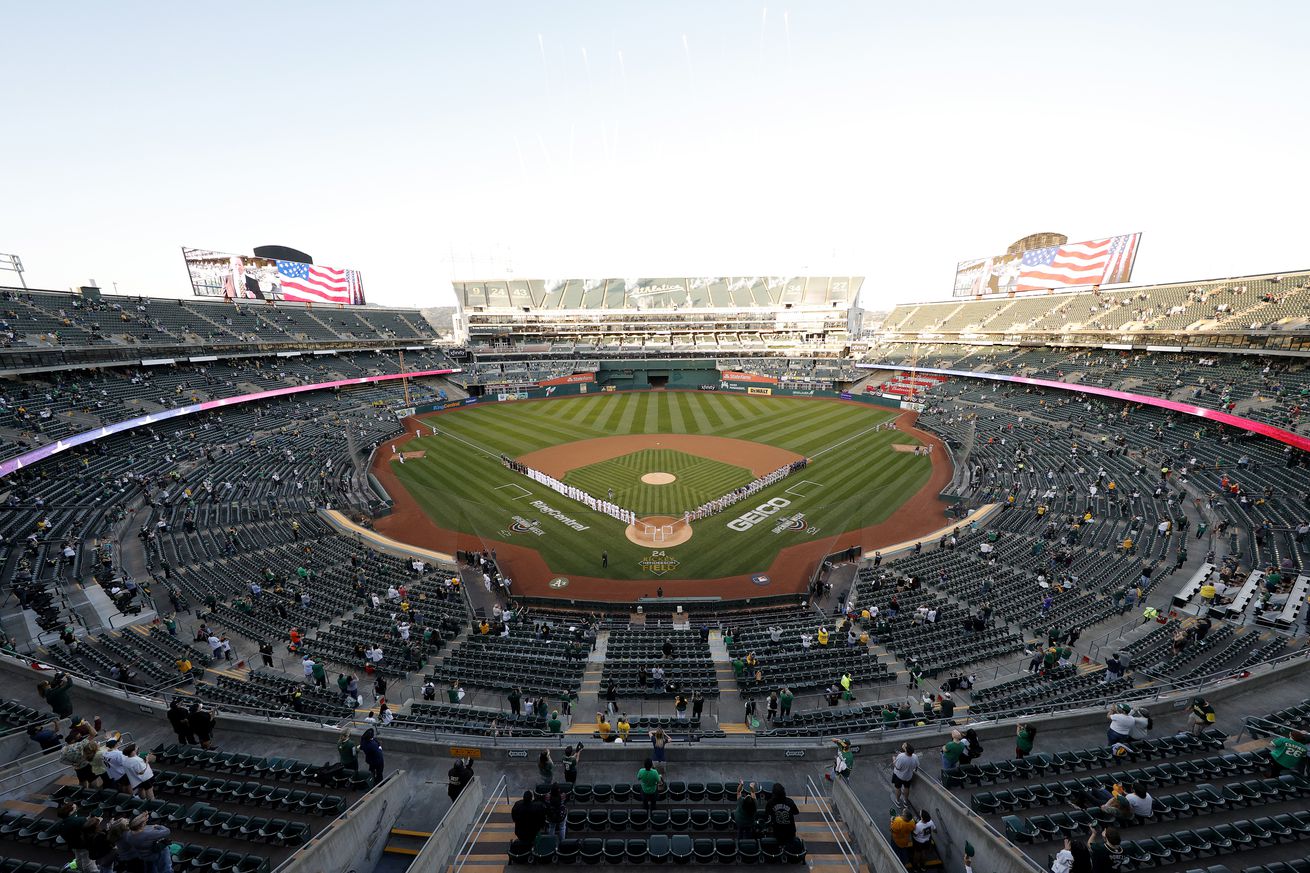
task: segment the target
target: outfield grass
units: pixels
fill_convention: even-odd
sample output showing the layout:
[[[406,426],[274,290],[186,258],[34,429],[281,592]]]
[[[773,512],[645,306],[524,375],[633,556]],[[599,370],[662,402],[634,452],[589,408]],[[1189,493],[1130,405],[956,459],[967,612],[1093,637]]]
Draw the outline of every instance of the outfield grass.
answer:
[[[754,478],[747,469],[669,449],[647,449],[569,471],[562,480],[600,499],[607,499],[611,489],[616,503],[635,512],[639,517],[649,515],[681,516],[684,511],[692,509],[748,483]],[[676,475],[676,481],[665,485],[652,485],[641,482],[642,474],[659,471]]]
[[[669,551],[681,564],[669,578],[707,578],[766,570],[781,547],[816,539],[830,540],[844,532],[883,521],[926,483],[932,473],[930,458],[891,450],[892,443],[917,444],[915,438],[898,430],[870,430],[895,414],[891,409],[843,403],[707,392],[633,392],[573,397],[526,403],[485,403],[429,417],[442,434],[407,443],[406,449],[425,450],[426,458],[395,467],[399,480],[441,526],[537,549],[556,573],[616,578],[652,578],[639,565],[651,552],[626,541],[622,524],[503,468],[499,454],[515,456],[556,444],[618,434],[663,433],[705,434],[752,440],[797,452],[813,459],[802,473],[776,484],[724,514],[694,524],[692,540]],[[804,513],[807,529],[774,534],[769,523],[744,531],[729,530],[727,523],[754,505],[772,498],[790,500],[781,515]],[[579,533],[530,506],[537,498],[590,528]],[[516,515],[537,522],[544,535],[508,533]],[[609,568],[600,568],[600,551],[609,551]]]

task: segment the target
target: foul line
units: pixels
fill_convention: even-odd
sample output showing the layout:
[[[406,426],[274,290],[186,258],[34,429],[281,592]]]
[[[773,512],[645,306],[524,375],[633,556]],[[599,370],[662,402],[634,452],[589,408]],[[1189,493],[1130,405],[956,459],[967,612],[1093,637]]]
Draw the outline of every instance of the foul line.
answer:
[[[522,492],[519,496],[510,499],[513,500],[519,500],[531,496],[532,492],[514,483],[508,483],[500,486],[496,486],[493,490],[499,490],[512,487],[516,488]]]
[[[811,460],[825,453],[861,437],[867,433],[881,429],[884,430],[898,430],[898,428],[888,428],[884,426],[886,422],[873,426],[862,431],[837,443],[822,449],[810,456]]]
[[[441,431],[439,435],[455,440],[488,456],[500,461],[501,455],[487,450],[484,448],[455,435],[447,431]]]

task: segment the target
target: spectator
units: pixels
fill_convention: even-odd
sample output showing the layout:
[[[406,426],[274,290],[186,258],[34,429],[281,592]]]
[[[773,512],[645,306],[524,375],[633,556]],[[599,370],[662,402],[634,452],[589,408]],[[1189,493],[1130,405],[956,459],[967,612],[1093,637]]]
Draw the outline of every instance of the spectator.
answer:
[[[552,834],[561,840],[565,839],[567,832],[567,810],[566,799],[558,784],[552,784],[545,803],[545,821],[547,833]]]
[[[1020,723],[1016,729],[1016,758],[1023,758],[1032,753],[1037,732],[1037,728],[1026,723]]]
[[[516,839],[531,847],[545,823],[545,808],[535,797],[533,791],[529,790],[524,793],[522,799],[514,804],[511,810],[511,815]]]
[[[153,755],[147,754],[144,758],[140,757],[137,744],[133,742],[128,744],[123,750],[123,767],[130,787],[137,796],[148,801],[154,800],[153,784],[154,774],[150,765],[155,760]]]
[[[471,758],[464,758],[457,758],[448,773],[448,797],[453,803],[472,780],[474,776]]]
[[[890,830],[893,846],[899,859],[907,869],[911,867],[913,856],[913,839],[916,823],[913,815],[908,807],[902,807],[896,815],[891,819]]]
[[[657,801],[659,788],[663,780],[661,773],[655,768],[652,759],[647,758],[642,768],[637,772],[636,777],[641,789],[643,806],[648,811],[653,811]]]
[[[572,787],[577,781],[578,766],[583,746],[581,742],[577,742],[576,746],[566,746],[564,752],[564,762],[563,760],[565,780]]]
[[[191,704],[188,714],[188,722],[197,741],[205,750],[213,750],[212,737],[216,722],[216,712],[212,709],[204,707],[197,701]]]
[[[59,722],[55,720],[45,725],[39,729],[33,724],[26,729],[30,739],[36,742],[40,745],[42,752],[54,751],[61,748],[63,744],[63,738],[59,731]]]
[[[559,712],[556,710],[551,712],[547,724],[549,732],[553,734],[558,734],[562,733],[562,721],[560,717]]]
[[[81,873],[96,873],[98,866],[88,850],[86,835],[87,818],[79,814],[75,803],[65,802],[59,805],[56,813],[59,823],[55,831],[58,837],[62,837],[66,847],[73,852],[77,871]]]
[[[62,671],[57,671],[50,681],[43,681],[38,684],[37,691],[54,713],[62,719],[71,717],[73,710],[71,699],[72,678]]]
[[[360,749],[363,753],[375,786],[383,779],[384,758],[382,746],[377,739],[373,728],[368,728],[361,737]]]
[[[899,751],[893,758],[892,765],[892,782],[896,803],[908,806],[910,802],[910,790],[920,764],[919,758],[912,745],[908,742],[903,742]]]
[[[538,759],[538,765],[539,775],[543,783],[548,784],[553,783],[554,762],[549,750],[543,750]]]
[[[1300,775],[1306,767],[1307,750],[1304,740],[1304,735],[1298,732],[1293,732],[1287,736],[1274,737],[1270,743],[1271,764],[1270,775],[1273,778],[1286,774]]]
[[[1216,713],[1212,705],[1205,698],[1197,696],[1192,700],[1187,721],[1188,731],[1195,736],[1201,736],[1206,729],[1216,722]]]
[[[1154,799],[1145,786],[1138,785],[1132,793],[1127,794],[1126,799],[1134,814],[1141,818],[1148,819],[1152,817]]]
[[[352,772],[358,772],[358,747],[352,739],[350,730],[346,727],[339,735],[337,747],[340,766]]]
[[[176,734],[179,744],[184,745],[196,744],[196,740],[190,724],[188,713],[181,697],[176,697],[171,702],[167,714],[168,721]]]
[[[1063,843],[1063,848],[1058,852],[1053,861],[1050,869],[1051,873],[1072,873],[1074,856],[1072,850],[1072,839],[1066,836]]]
[[[1130,713],[1130,708],[1125,704],[1117,704],[1111,707],[1107,715],[1109,722],[1109,727],[1107,731],[1107,744],[1112,746],[1117,743],[1125,743],[1131,738],[1131,734],[1136,725],[1136,721]]]
[[[833,781],[835,775],[845,779],[849,779],[853,766],[854,758],[850,742],[845,739],[834,739],[833,743],[838,747],[831,772],[824,773],[826,781]]]
[[[965,750],[961,756],[961,763],[967,764],[981,758],[984,750],[981,741],[974,728],[969,728],[965,731],[962,741]]]
[[[925,871],[928,862],[935,852],[934,837],[936,827],[927,809],[922,809],[913,831],[913,850],[910,870],[915,871]]]
[[[755,834],[755,821],[758,813],[757,792],[756,784],[752,782],[747,786],[744,782],[739,781],[736,792],[736,803],[733,816],[736,827],[737,839],[753,838]]]
[[[652,759],[662,773],[665,768],[663,765],[666,764],[666,747],[670,740],[669,735],[664,731],[662,727],[658,727],[649,734],[653,749]]]
[[[786,795],[784,785],[780,782],[775,782],[766,807],[766,814],[775,838],[781,846],[786,847],[792,844],[796,837],[796,818],[799,811],[794,801]]]
[[[961,759],[966,750],[962,741],[963,736],[959,730],[952,730],[949,741],[942,747],[942,758],[941,769],[943,773],[952,773],[959,769]]]
[[[168,828],[158,825],[148,825],[149,813],[142,812],[129,821],[117,820],[110,826],[108,835],[113,844],[118,859],[124,861],[139,860],[143,862],[147,873],[171,873],[172,865],[170,848],[171,832]]]

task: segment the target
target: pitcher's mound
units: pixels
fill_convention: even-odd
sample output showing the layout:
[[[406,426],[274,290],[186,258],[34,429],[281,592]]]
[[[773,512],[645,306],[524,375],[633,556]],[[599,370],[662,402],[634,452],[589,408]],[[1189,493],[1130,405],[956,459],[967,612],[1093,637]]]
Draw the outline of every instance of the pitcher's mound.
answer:
[[[676,481],[676,476],[672,474],[664,472],[651,472],[641,476],[641,482],[650,485],[662,485],[669,484]]]
[[[641,518],[626,528],[625,533],[628,540],[638,545],[657,549],[676,546],[686,542],[693,536],[691,526],[679,518],[660,516],[650,516]]]

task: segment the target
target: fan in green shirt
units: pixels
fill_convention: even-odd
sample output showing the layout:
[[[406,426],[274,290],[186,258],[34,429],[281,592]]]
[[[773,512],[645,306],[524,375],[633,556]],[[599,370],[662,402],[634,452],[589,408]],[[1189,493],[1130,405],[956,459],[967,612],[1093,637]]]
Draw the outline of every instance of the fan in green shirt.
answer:
[[[1017,727],[1016,742],[1016,757],[1023,757],[1029,754],[1033,751],[1036,732],[1035,729],[1026,724],[1022,724]]]
[[[960,741],[960,733],[957,731],[952,731],[951,740],[944,745],[942,751],[942,771],[950,771],[958,768],[960,758],[964,750],[964,745]]]
[[[557,734],[562,732],[562,723],[558,711],[552,711],[548,723],[548,728],[551,733],[555,733]]]
[[[643,794],[652,795],[656,793],[663,776],[649,764],[637,772],[636,777],[642,788]]]
[[[1276,737],[1271,742],[1271,755],[1273,762],[1285,772],[1299,772],[1303,769],[1308,749],[1301,743],[1286,737]]]
[[[357,755],[357,746],[350,738],[349,733],[346,732],[342,734],[337,747],[340,763],[349,769],[358,770]]]

